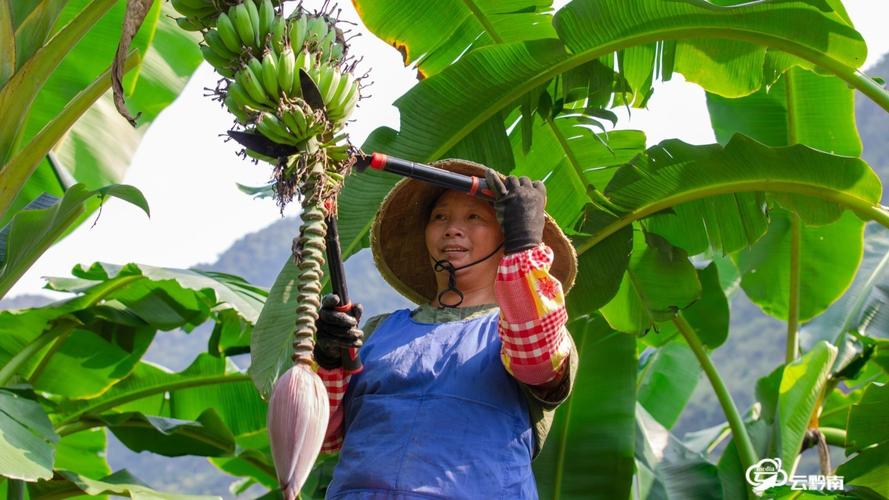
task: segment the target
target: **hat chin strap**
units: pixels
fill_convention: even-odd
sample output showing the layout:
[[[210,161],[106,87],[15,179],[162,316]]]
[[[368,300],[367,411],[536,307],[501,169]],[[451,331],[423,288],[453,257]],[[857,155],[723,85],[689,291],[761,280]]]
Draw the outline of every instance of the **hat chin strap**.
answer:
[[[444,259],[438,260],[433,257],[432,259],[435,263],[434,268],[435,272],[439,272],[444,271],[448,272],[448,283],[447,288],[438,294],[437,300],[441,308],[449,307],[450,308],[455,308],[460,306],[464,299],[464,294],[456,286],[456,272],[463,269],[476,265],[488,259],[497,253],[503,246],[502,241],[493,251],[486,256],[468,264],[458,267],[454,267],[450,261]],[[448,292],[453,292],[460,298],[455,304],[447,304],[442,302],[442,297]]]

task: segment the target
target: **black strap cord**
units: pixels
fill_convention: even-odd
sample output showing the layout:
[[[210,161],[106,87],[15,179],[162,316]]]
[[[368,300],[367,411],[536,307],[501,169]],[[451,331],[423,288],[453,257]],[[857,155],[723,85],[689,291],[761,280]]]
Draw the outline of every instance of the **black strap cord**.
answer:
[[[437,295],[437,300],[441,308],[449,307],[454,308],[458,307],[464,301],[464,295],[456,286],[456,272],[463,269],[467,268],[482,262],[488,259],[494,255],[503,247],[503,242],[490,253],[486,256],[463,266],[455,268],[451,262],[447,260],[437,260],[433,258],[435,263],[434,268],[435,272],[439,272],[444,271],[448,272],[448,287]],[[452,292],[459,296],[459,300],[453,304],[446,304],[442,301],[442,297],[448,292]]]

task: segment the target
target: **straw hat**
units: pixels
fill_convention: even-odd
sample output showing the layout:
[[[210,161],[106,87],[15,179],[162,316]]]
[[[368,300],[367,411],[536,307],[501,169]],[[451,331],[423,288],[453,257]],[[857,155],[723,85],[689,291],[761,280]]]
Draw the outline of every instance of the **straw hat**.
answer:
[[[433,204],[446,189],[421,181],[407,178],[398,182],[383,201],[373,223],[371,234],[371,247],[375,262],[384,279],[396,290],[410,300],[418,304],[429,303],[437,296],[437,285],[429,254],[425,245],[425,226]],[[565,294],[573,286],[577,267],[577,259],[574,247],[552,218],[547,213],[543,241],[554,251],[554,260],[550,273],[561,282]],[[464,160],[448,159],[435,162],[434,166],[450,171],[485,178],[486,166]]]

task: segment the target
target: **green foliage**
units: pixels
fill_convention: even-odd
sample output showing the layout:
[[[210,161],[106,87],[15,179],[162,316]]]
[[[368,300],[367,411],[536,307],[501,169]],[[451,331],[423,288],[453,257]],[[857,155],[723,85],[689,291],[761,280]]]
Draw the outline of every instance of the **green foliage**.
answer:
[[[422,162],[455,155],[486,163],[499,170],[546,180],[551,214],[575,241],[580,259],[577,286],[569,297],[570,327],[582,358],[577,383],[535,465],[542,497],[739,498],[750,495],[743,473],[756,458],[778,457],[792,473],[807,433],[827,424],[846,435],[847,459],[835,472],[847,475],[848,496],[885,496],[886,438],[874,425],[885,412],[887,317],[878,284],[889,251],[864,240],[864,220],[889,226],[889,214],[880,206],[881,180],[864,160],[852,117],[852,86],[888,110],[889,95],[857,71],[866,49],[838,1],[712,2],[692,0],[575,0],[550,17],[547,1],[360,1],[355,2],[369,29],[399,48],[426,78],[396,101],[401,128],[378,128],[362,147]],[[51,288],[75,294],[71,299],[31,310],[0,313],[0,385],[29,384],[13,394],[27,411],[49,417],[36,435],[13,420],[2,420],[4,436],[42,435],[40,442],[1,442],[15,452],[33,450],[32,461],[0,462],[6,477],[15,465],[35,479],[56,470],[56,479],[29,485],[31,494],[67,493],[153,495],[122,471],[110,475],[95,428],[108,428],[129,448],[172,456],[198,453],[249,485],[275,486],[261,398],[288,361],[294,310],[293,267],[285,255],[276,256],[279,273],[269,293],[227,274],[101,264],[75,269],[73,278],[50,279]],[[91,100],[81,96],[79,108],[64,108],[38,92],[63,58],[38,55],[50,28],[24,31],[23,19],[47,27],[57,18],[75,20],[51,39],[48,52],[63,53],[61,41],[93,36],[113,2],[40,2],[35,15],[0,0],[0,112],[0,158],[13,160],[19,180],[2,186],[26,186],[18,206],[37,196],[30,189],[45,180],[35,158],[19,155],[25,140],[38,146],[55,141],[48,116],[80,116]],[[758,383],[755,400],[742,420],[710,351],[730,341],[728,298],[739,289],[767,314],[787,321],[787,360]],[[718,145],[692,146],[672,139],[647,148],[641,132],[603,132],[615,106],[640,106],[675,72],[705,88]],[[386,174],[348,180],[339,200],[340,231],[346,256],[366,248],[372,214],[396,179]],[[207,350],[179,373],[143,361],[148,343],[172,329],[194,330],[207,321],[214,324]],[[684,443],[672,431],[702,371],[708,378],[730,423],[702,431]],[[821,314],[832,319],[805,339],[800,357],[794,347],[798,325]],[[850,286],[863,251],[870,275],[854,285],[860,293],[831,308]],[[248,377],[226,357],[250,346],[257,360]],[[113,178],[86,160],[85,189],[96,189]],[[107,63],[89,63],[74,89],[86,89]],[[172,56],[188,39],[173,38],[162,54],[187,68],[190,55]],[[24,84],[18,71],[28,56],[44,78]],[[148,103],[164,103],[177,89],[174,77],[160,94],[138,93]],[[757,331],[749,348],[775,348],[775,334]],[[332,462],[325,461],[309,484],[321,492]],[[12,115],[34,102],[46,102],[45,111]],[[157,21],[156,41],[170,28],[169,23]],[[26,98],[12,102],[13,87]],[[149,19],[163,19],[157,6]]]

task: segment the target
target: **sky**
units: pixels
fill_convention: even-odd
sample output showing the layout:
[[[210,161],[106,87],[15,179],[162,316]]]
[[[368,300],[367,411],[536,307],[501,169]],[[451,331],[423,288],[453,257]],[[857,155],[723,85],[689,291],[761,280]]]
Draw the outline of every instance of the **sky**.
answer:
[[[237,189],[237,183],[253,186],[265,184],[271,175],[271,165],[256,165],[235,156],[237,148],[219,138],[231,120],[219,104],[203,96],[203,87],[214,87],[217,77],[206,63],[200,67],[179,98],[158,117],[147,132],[122,182],[140,188],[151,206],[150,219],[139,209],[113,198],[106,203],[94,228],[95,215],[62,241],[50,248],[9,292],[8,297],[34,292],[60,298],[67,295],[43,290],[43,276],[67,276],[76,264],[88,265],[97,261],[122,264],[130,262],[177,268],[212,262],[235,241],[280,219],[281,215],[273,200],[252,198]],[[403,67],[400,53],[365,30],[349,1],[342,1],[342,19],[356,23],[361,35],[351,41],[353,51],[365,58],[360,68],[371,70],[372,85],[353,116],[355,120],[347,129],[354,144],[360,144],[373,129],[384,125],[399,129],[398,111],[390,104],[416,83],[414,70]],[[677,77],[658,86],[646,110],[616,110],[620,118],[617,128],[644,130],[651,145],[671,137],[695,144],[716,142],[710,127],[702,89]],[[851,18],[870,48],[865,70],[889,50],[889,33],[884,25],[889,16],[889,0],[843,0]],[[320,7],[321,0],[303,0],[308,9]],[[299,213],[295,202],[285,210],[285,216]],[[554,2],[558,9],[564,0]]]

